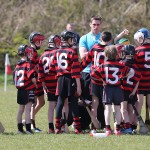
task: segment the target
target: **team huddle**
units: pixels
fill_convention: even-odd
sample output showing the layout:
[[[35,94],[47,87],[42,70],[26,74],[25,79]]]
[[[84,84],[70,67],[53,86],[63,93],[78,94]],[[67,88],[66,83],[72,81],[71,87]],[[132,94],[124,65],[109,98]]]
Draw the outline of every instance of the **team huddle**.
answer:
[[[144,28],[139,29],[134,35],[134,39],[138,45],[137,47],[131,45],[127,39],[123,38],[122,39],[123,33],[119,34],[116,38],[113,38],[112,33],[107,31],[100,33],[101,17],[95,16],[91,18],[90,23],[91,31],[87,34],[83,35],[78,42],[76,33],[70,30],[65,30],[59,35],[51,35],[48,39],[48,47],[40,57],[38,55],[37,50],[41,48],[42,44],[45,39],[44,35],[38,32],[32,32],[29,37],[29,41],[30,45],[25,45],[23,44],[18,47],[18,55],[20,59],[17,63],[14,72],[14,82],[17,89],[17,103],[19,104],[19,108],[17,118],[18,134],[32,134],[35,132],[41,132],[41,129],[37,128],[35,120],[36,113],[45,105],[44,94],[46,94],[49,103],[48,110],[48,133],[60,134],[67,131],[66,126],[73,125],[75,135],[76,134],[83,134],[85,129],[90,129],[90,133],[96,133],[98,128],[104,130],[107,136],[113,134],[117,135],[126,134],[131,134],[136,131],[138,123],[134,108],[135,106],[140,115],[141,112],[144,96],[146,96],[148,106],[150,106],[150,78],[149,74],[150,68],[150,32],[148,29]],[[114,115],[114,131],[111,126],[111,114],[112,110]],[[22,122],[22,116],[25,111],[25,123]],[[25,124],[26,131],[22,128]]]

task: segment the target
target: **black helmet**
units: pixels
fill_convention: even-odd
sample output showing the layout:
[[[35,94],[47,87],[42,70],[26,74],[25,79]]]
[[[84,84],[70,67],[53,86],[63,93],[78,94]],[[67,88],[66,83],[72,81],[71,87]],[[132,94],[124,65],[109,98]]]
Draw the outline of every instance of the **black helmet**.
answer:
[[[36,41],[42,41],[46,38],[43,37],[45,36],[40,33],[36,32],[32,32],[29,37],[29,41],[31,44],[35,44]]]
[[[132,45],[125,45],[122,49],[122,59],[126,59],[126,56],[128,56],[132,57],[130,59],[132,58],[133,59],[134,54],[135,56],[135,47]],[[130,57],[128,57],[128,58],[129,58]]]
[[[61,37],[63,41],[68,41],[68,39],[73,38],[71,39],[75,38],[75,34],[74,33],[70,31],[65,30],[61,33]]]
[[[125,45],[123,49],[124,50],[126,55],[135,55],[135,47],[132,45]]]
[[[48,43],[51,44],[53,44],[55,48],[59,48],[61,41],[61,37],[58,35],[51,35],[48,39]]]
[[[26,50],[28,46],[29,45],[25,45],[23,44],[19,46],[18,49],[18,56],[26,56]]]

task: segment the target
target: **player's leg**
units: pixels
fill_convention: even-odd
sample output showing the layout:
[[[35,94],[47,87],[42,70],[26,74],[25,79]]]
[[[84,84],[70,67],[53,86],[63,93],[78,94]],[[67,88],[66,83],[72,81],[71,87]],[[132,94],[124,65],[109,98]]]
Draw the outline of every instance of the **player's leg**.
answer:
[[[91,112],[92,112],[94,117],[97,118],[97,109],[99,104],[99,100],[97,96],[92,95],[92,105]],[[94,130],[96,130],[96,128],[93,124],[92,122],[92,126],[91,129]],[[93,132],[94,131],[92,131],[92,132]]]
[[[77,134],[81,134],[84,132],[82,132],[80,120],[79,115],[78,100],[78,98],[73,96],[69,96],[68,99],[71,103],[71,105],[73,116],[73,123],[76,135]]]
[[[59,95],[58,98],[56,108],[56,112],[55,125],[56,128],[55,133],[57,134],[61,133],[61,125],[62,111],[64,105],[65,99],[66,98]]]
[[[110,104],[105,104],[105,110],[104,111],[105,117],[106,131],[107,136],[111,135],[112,133],[111,125],[110,124],[110,120],[112,108],[112,105]]]
[[[54,110],[56,106],[57,96],[54,96],[56,95],[48,92],[47,95],[49,104],[48,105],[48,124],[49,128],[48,133],[54,133],[54,122],[53,124],[54,120]]]
[[[23,129],[22,117],[24,112],[25,106],[28,100],[27,91],[24,89],[18,89],[17,94],[17,102],[19,105],[17,116],[17,123],[18,129],[18,133],[21,134],[25,133]]]
[[[138,99],[136,104],[138,113],[141,114],[142,106],[143,106],[144,94],[141,93],[141,95],[138,91],[137,97]]]
[[[19,105],[17,116],[17,120],[18,132],[19,134],[22,133],[20,134],[24,133],[22,121],[22,117],[24,112],[25,106],[26,105]]]
[[[114,134],[115,133],[117,135],[121,135],[120,128],[121,118],[120,105],[113,105],[114,109],[115,117],[115,123],[116,123],[114,128],[115,128]]]
[[[29,134],[33,134],[33,132],[31,130],[31,121],[30,116],[31,110],[32,102],[28,102],[25,106],[25,119],[26,133]]]

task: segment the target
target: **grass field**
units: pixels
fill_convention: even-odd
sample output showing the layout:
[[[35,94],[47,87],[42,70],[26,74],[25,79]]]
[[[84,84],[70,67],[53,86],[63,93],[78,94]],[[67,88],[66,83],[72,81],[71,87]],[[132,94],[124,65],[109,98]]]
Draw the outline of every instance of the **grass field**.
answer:
[[[46,133],[48,128],[47,113],[47,102],[46,100],[46,104],[42,110],[38,113],[37,118],[37,123],[41,129],[45,132],[39,134],[29,135],[20,135],[16,134],[17,132],[16,117],[18,106],[16,102],[16,90],[14,86],[13,85],[9,85],[7,89],[7,92],[4,92],[4,90],[3,85],[0,85],[0,121],[5,127],[5,133],[1,134],[0,135],[0,150],[25,150],[30,149],[35,150],[33,149],[40,150],[48,149],[53,150],[142,150],[150,150],[150,136],[132,135],[123,135],[118,137],[114,135],[104,138],[94,138],[89,136],[89,134],[80,135],[70,134],[54,135],[50,135]]]

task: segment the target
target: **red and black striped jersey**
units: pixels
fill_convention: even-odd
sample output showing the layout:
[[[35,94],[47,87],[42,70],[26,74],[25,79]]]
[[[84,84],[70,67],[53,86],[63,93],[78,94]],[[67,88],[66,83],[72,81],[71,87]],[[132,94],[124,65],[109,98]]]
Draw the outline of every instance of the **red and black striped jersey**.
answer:
[[[45,82],[45,84],[48,90],[47,92],[49,92],[55,94],[57,83],[56,75],[49,73],[49,68],[51,63],[54,58],[54,54],[56,51],[57,50],[53,48],[49,48],[47,49],[46,49],[44,53],[41,56],[39,60],[39,64],[38,77],[38,81],[41,82]]]
[[[106,45],[95,44],[92,48],[82,60],[81,65],[82,69],[84,69],[88,64],[92,63],[90,70],[91,70],[96,66],[98,66],[103,63],[105,59],[104,50],[104,49]],[[103,85],[103,83],[100,79],[100,81],[96,81],[92,79],[91,78],[91,82],[95,84],[102,85]]]
[[[96,44],[92,47],[92,48],[86,55],[82,60],[81,65],[82,69],[83,69],[90,63],[92,63],[92,66],[98,66],[103,63],[105,59],[104,50],[105,46],[104,45]]]
[[[79,61],[77,52],[71,48],[62,47],[62,48],[57,50],[54,56],[54,58],[51,64],[50,65],[50,73],[54,73],[58,76],[61,76],[66,74],[70,74],[72,77],[73,78],[80,78],[81,76],[80,72],[81,70],[80,63]]]
[[[127,76],[128,72],[129,72],[129,68],[126,66],[122,64],[117,61],[112,61],[108,60],[106,61],[102,64],[100,66],[96,66],[92,71],[91,76],[92,79],[96,81],[102,79],[104,83],[104,84],[109,85],[121,85],[121,81],[120,79],[125,76]]]
[[[138,66],[141,73],[142,73],[142,77],[139,83],[138,91],[139,90],[150,90],[150,44],[145,44],[136,48],[136,62]]]
[[[13,78],[16,88],[19,88],[17,89],[22,88],[28,90],[30,90],[35,89],[35,85],[33,84],[32,79],[33,74],[35,74],[35,70],[30,68],[32,67],[31,66],[29,62],[25,60],[20,60],[22,61],[19,61],[14,70],[13,74]]]
[[[122,81],[122,89],[131,91],[132,92],[135,87],[137,83],[138,82],[139,82],[142,76],[140,71],[139,70],[138,66],[134,63],[132,64],[133,63],[124,62],[120,62],[122,63],[129,67],[130,69],[128,77],[124,78]]]

